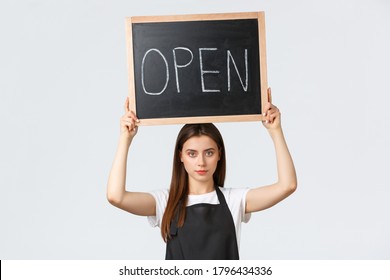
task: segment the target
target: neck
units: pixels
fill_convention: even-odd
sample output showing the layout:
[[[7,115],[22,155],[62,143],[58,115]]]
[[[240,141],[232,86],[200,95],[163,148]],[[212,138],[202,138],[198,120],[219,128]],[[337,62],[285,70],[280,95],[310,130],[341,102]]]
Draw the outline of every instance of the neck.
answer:
[[[214,182],[212,179],[211,181],[205,182],[189,182],[189,194],[192,195],[196,195],[208,193],[209,193],[215,190]]]

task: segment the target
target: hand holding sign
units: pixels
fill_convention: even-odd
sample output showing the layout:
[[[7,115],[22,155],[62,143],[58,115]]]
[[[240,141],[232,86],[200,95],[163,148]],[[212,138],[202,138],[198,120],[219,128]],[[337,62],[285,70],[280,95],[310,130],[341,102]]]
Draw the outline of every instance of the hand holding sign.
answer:
[[[121,135],[128,139],[132,139],[136,134],[138,130],[138,125],[139,121],[134,112],[130,111],[129,106],[129,98],[126,98],[125,104],[124,106],[125,114],[121,117],[120,124],[121,130]]]
[[[265,108],[263,115],[263,125],[268,129],[273,129],[280,128],[281,126],[281,114],[279,110],[276,106],[272,104],[272,101],[271,88],[268,88],[267,93],[268,98],[268,102],[266,103]]]

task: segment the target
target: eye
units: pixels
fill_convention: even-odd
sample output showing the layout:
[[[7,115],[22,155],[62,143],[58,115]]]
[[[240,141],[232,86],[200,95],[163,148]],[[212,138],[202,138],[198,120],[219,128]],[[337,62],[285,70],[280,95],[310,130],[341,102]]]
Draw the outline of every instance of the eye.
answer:
[[[210,157],[214,155],[214,151],[206,151],[206,156]]]
[[[192,157],[196,157],[196,152],[192,151],[190,151],[187,153],[189,157],[194,158]]]

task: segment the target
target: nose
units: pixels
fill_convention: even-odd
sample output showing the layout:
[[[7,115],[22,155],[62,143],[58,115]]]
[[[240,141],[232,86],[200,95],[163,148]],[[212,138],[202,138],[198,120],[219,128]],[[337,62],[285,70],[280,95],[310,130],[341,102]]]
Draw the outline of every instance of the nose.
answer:
[[[205,160],[204,155],[199,155],[198,160],[198,166],[205,166]]]

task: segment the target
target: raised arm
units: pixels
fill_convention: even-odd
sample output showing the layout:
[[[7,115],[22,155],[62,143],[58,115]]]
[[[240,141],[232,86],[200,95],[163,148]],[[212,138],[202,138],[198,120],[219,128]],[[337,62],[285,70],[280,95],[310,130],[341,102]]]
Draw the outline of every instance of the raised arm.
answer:
[[[129,110],[129,101],[127,97],[125,104],[125,114],[121,117],[120,128],[120,136],[118,145],[113,164],[109,176],[107,187],[107,200],[113,205],[117,207],[133,214],[145,216],[151,216],[155,215],[156,204],[152,194],[141,192],[132,192],[126,191],[126,175],[128,151],[133,139],[137,133],[138,129],[137,124],[138,120],[134,113]]]
[[[247,193],[246,202],[246,213],[260,211],[268,208],[283,200],[295,191],[297,187],[297,179],[294,165],[284,137],[281,125],[281,115],[279,109],[271,103],[270,90],[269,91],[269,98],[270,102],[266,105],[263,124],[267,129],[273,141],[276,153],[278,181],[271,185],[252,189]]]

